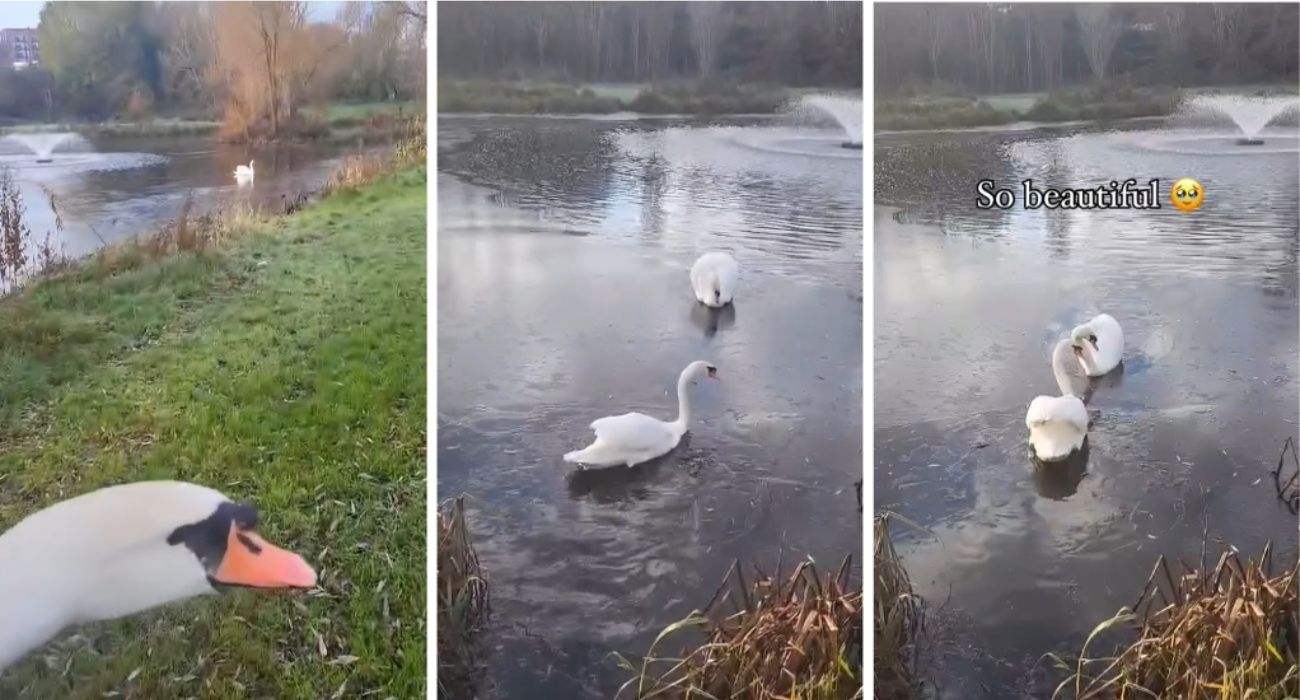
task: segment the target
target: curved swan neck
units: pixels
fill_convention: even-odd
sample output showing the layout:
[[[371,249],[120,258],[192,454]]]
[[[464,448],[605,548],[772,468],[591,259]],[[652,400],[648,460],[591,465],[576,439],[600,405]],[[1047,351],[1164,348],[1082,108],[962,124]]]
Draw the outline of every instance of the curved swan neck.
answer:
[[[1058,385],[1062,396],[1075,395],[1069,372],[1067,368],[1069,362],[1076,361],[1073,355],[1073,345],[1067,341],[1062,341],[1057,345],[1052,354],[1052,365],[1053,375]]]
[[[685,432],[688,427],[691,416],[691,411],[688,388],[690,384],[690,366],[682,371],[679,377],[677,385],[677,392],[679,404],[679,410],[678,417],[675,423],[679,428],[681,432]]]

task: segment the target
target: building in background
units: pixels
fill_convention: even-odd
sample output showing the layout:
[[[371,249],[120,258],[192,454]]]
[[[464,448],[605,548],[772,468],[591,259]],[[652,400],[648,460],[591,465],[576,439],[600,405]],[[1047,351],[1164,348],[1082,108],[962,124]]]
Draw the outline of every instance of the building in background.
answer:
[[[39,53],[39,44],[36,28],[10,28],[8,29],[0,29],[0,55],[6,56],[7,60],[11,62],[14,69],[21,69],[40,62]]]

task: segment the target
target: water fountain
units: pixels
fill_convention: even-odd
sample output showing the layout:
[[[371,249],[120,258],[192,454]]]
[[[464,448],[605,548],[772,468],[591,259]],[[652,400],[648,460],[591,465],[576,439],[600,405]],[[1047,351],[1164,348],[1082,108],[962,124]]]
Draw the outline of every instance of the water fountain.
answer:
[[[1264,145],[1264,140],[1260,135],[1263,130],[1271,121],[1285,113],[1296,108],[1300,103],[1294,96],[1255,97],[1236,95],[1197,95],[1186,101],[1181,110],[1192,115],[1207,114],[1215,114],[1224,116],[1231,120],[1241,132],[1242,136],[1236,140],[1237,145],[1248,146]]]
[[[840,144],[843,148],[859,150],[863,148],[862,126],[863,118],[863,101],[859,98],[829,95],[807,96],[800,100],[799,109],[823,114],[834,120],[844,131],[848,138]]]
[[[77,134],[69,132],[61,132],[57,133],[10,134],[5,139],[19,144],[35,154],[37,163],[49,163],[53,161],[53,154],[56,149],[66,143],[85,140]]]

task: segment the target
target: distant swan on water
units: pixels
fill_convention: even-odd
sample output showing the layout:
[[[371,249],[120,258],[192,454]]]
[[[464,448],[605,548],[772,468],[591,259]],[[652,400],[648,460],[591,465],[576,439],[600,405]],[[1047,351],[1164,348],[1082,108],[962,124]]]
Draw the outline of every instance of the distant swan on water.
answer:
[[[720,308],[733,300],[738,272],[738,265],[733,257],[723,252],[710,252],[699,257],[691,267],[690,276],[692,287],[697,300],[709,307]]]
[[[255,176],[254,165],[254,161],[250,159],[249,165],[239,165],[235,168],[234,173],[236,180],[252,180]]]

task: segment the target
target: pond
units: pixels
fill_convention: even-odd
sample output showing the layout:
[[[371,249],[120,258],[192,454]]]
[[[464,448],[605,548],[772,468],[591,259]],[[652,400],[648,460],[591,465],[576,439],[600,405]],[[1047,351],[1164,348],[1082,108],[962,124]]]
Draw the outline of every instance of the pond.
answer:
[[[438,496],[469,495],[470,527],[493,589],[486,697],[568,700],[611,697],[627,677],[609,654],[643,654],[660,630],[708,602],[734,558],[772,570],[783,551],[785,566],[810,555],[824,571],[862,550],[861,520],[854,488],[862,465],[862,159],[828,130],[788,127],[769,120],[718,121],[443,117],[439,121],[438,310]],[[578,470],[560,457],[591,442],[593,419],[634,409],[670,420],[676,411],[675,384],[681,369],[698,358],[717,364],[721,381],[693,385],[695,421],[683,443],[666,457],[637,467]],[[712,313],[694,303],[686,272],[697,255],[715,249],[730,251],[741,265],[740,288],[733,307]]]
[[[346,152],[359,150],[356,144],[323,144],[252,146],[216,143],[211,136],[127,137],[70,135],[61,140],[47,162],[37,162],[37,155],[23,142],[48,143],[47,135],[0,136],[0,167],[8,167],[18,185],[26,207],[26,220],[38,243],[49,233],[56,249],[75,259],[104,246],[141,234],[148,234],[178,216],[188,195],[193,197],[193,212],[200,213],[243,201],[257,206],[280,207],[301,193],[320,189]],[[255,177],[249,182],[237,183],[233,175],[236,166],[254,160]],[[64,227],[57,230],[54,211],[49,204],[49,194],[53,194]]]
[[[1269,538],[1293,556],[1297,521],[1276,498],[1271,474],[1287,438],[1296,435],[1297,391],[1297,165],[1295,131],[1268,131],[1265,147],[1235,147],[1230,136],[1206,131],[1174,131],[1150,124],[1119,129],[1081,128],[898,134],[876,137],[874,232],[875,509],[896,511],[930,530],[895,529],[899,550],[915,587],[932,605],[930,668],[942,697],[969,698],[975,686],[987,697],[1049,697],[1057,677],[1043,653],[1075,654],[1093,627],[1135,601],[1159,554],[1199,564],[1203,540],[1211,563],[1230,545],[1255,556]],[[1033,470],[1028,455],[1025,410],[1035,395],[1056,393],[1048,350],[1075,325],[1101,311],[1113,315],[1124,328],[1124,364],[1095,388],[1086,460],[1057,469]],[[1026,177],[1040,187],[1095,187],[1112,180],[1160,178],[1163,209],[1097,211],[976,208],[975,183],[988,178],[1017,192]],[[1166,200],[1172,181],[1193,176],[1205,186],[1205,204],[1196,212],[1181,213]]]

